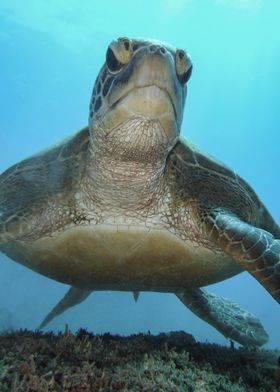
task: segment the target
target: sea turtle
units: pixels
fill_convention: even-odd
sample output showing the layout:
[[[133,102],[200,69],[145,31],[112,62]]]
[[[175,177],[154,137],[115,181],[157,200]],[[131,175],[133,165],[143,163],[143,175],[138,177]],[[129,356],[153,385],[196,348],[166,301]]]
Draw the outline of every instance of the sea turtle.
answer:
[[[179,136],[186,94],[186,86],[192,71],[191,59],[185,51],[155,40],[120,38],[111,42],[107,50],[106,58],[95,83],[90,103],[89,125],[60,144],[20,162],[3,173],[0,178],[0,250],[14,260],[46,276],[71,285],[70,290],[42,322],[41,327],[68,308],[81,302],[94,290],[114,290],[133,291],[136,300],[140,291],[172,292],[193,312],[213,326],[225,336],[242,344],[263,345],[268,337],[260,322],[252,315],[228,300],[206,292],[202,287],[231,277],[245,270],[254,276],[276,300],[280,303],[280,229],[250,186],[234,172],[207,155]]]

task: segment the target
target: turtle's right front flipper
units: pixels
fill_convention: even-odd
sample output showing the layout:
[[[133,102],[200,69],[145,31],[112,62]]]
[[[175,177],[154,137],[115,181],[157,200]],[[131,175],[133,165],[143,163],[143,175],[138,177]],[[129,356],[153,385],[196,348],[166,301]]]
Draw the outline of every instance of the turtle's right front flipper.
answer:
[[[38,329],[42,329],[43,328],[51,321],[56,317],[61,314],[68,309],[84,301],[92,292],[92,291],[83,290],[72,286],[66,294],[44,319],[39,326]]]

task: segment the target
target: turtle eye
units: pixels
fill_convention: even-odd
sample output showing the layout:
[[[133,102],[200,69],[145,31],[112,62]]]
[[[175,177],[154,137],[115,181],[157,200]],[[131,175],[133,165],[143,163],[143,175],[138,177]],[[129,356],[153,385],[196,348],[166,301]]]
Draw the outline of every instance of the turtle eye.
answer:
[[[115,73],[120,72],[123,67],[127,64],[128,64],[131,58],[133,53],[131,41],[127,38],[123,37],[116,40],[114,40],[109,46],[107,50],[106,57],[106,63],[108,68],[111,73]]]
[[[110,47],[107,49],[106,58],[106,63],[108,68],[111,72],[115,73],[121,70],[123,66],[124,65],[120,62],[119,62],[112,49]]]
[[[181,50],[177,50],[176,55],[176,60],[175,58],[176,64],[176,70],[178,78],[181,83],[182,84],[186,84],[187,82],[190,78],[192,71],[193,66],[190,58],[186,53],[185,51]]]

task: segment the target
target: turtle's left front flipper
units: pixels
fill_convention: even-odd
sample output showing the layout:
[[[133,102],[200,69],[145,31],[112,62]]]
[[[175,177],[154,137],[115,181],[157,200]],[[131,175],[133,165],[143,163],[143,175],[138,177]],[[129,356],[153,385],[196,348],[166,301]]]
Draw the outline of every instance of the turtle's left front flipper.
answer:
[[[66,310],[84,301],[92,292],[92,291],[83,290],[76,287],[71,287],[65,295],[44,319],[39,326],[38,329],[42,329],[43,328],[51,321],[56,317],[61,314]]]
[[[253,226],[244,222],[234,215],[220,210],[213,210],[204,217],[204,229],[208,237],[217,245],[228,254],[232,256],[242,267],[256,278],[274,298],[280,304],[280,240],[274,238],[272,234],[262,229]]]

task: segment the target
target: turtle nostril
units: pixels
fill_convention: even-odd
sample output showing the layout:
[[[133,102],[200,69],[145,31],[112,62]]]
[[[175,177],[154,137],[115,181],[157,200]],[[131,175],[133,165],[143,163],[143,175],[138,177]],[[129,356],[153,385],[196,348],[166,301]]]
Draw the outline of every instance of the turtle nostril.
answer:
[[[155,45],[151,45],[149,48],[150,52],[152,52],[152,53],[156,51],[157,50],[157,46]]]
[[[161,52],[162,54],[166,54],[166,49],[163,47],[159,45],[153,45],[149,46],[149,51],[152,53]]]
[[[130,46],[130,44],[129,40],[123,40],[123,42],[125,50],[129,50]]]

